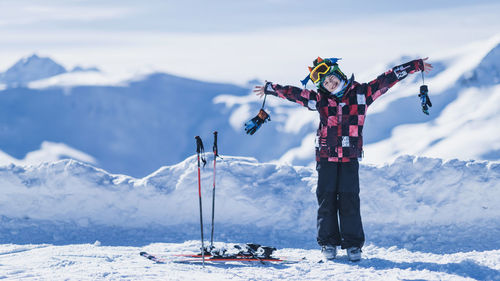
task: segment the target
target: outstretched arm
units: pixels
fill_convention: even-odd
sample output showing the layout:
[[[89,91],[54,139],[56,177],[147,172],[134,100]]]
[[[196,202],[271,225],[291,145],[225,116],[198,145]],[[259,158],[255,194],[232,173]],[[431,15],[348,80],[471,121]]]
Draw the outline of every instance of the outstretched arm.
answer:
[[[273,84],[270,82],[266,82],[265,86],[255,86],[253,91],[257,96],[261,97],[266,94],[277,96],[302,105],[309,108],[309,101],[319,101],[320,95],[314,91],[306,89],[302,89],[297,87],[291,86],[282,86],[278,84]]]
[[[404,79],[410,74],[414,73],[418,71],[423,71],[427,73],[433,69],[432,65],[425,62],[428,58],[423,58],[425,59],[420,59],[411,61],[404,64],[393,67],[392,69],[379,76],[375,79],[368,83],[362,84],[362,86],[366,87],[365,93],[366,99],[366,103],[368,106],[380,96],[387,92],[387,90],[393,86],[398,82]]]

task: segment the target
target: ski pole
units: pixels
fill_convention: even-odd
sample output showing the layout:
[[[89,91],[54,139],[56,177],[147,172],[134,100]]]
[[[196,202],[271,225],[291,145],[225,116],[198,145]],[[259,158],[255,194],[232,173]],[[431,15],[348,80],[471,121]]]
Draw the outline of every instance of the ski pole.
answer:
[[[217,138],[217,136],[218,132],[216,131],[212,134],[214,134],[214,140],[213,149],[214,157],[213,176],[213,182],[212,211],[212,215],[211,234],[211,240],[210,247],[212,250],[213,246],[214,228],[214,215],[215,201],[215,197],[216,177],[216,159],[218,155]]]
[[[197,150],[196,148],[197,154],[198,174],[198,186],[199,196],[200,216],[200,221],[201,237],[201,241],[202,249],[201,247],[203,265],[204,267],[204,260],[205,254],[204,256],[205,250],[204,246],[203,227],[202,204],[201,191],[201,181],[200,160],[200,154],[204,153],[204,149],[202,141],[200,137],[196,135],[195,140],[196,138]],[[202,161],[206,164],[206,160],[202,157]]]

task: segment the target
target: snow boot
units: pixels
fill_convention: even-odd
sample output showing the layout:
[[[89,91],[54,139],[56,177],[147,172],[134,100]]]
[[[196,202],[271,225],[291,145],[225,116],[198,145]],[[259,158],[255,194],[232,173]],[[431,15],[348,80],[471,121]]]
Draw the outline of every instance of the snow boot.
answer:
[[[347,253],[349,261],[360,261],[361,259],[361,252],[362,252],[360,248],[358,247],[351,247],[347,249]]]
[[[336,258],[337,252],[336,246],[329,245],[326,245],[322,246],[321,252],[323,255],[327,260],[332,260]]]

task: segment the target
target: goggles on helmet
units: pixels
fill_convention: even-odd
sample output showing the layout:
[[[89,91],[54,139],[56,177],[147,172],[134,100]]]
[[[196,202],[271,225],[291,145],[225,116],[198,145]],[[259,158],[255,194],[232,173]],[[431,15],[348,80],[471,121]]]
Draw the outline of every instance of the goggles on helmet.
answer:
[[[316,83],[321,80],[321,75],[329,72],[331,67],[327,65],[327,64],[323,62],[315,67],[315,68],[311,70],[310,75],[309,75],[312,82],[315,83]]]

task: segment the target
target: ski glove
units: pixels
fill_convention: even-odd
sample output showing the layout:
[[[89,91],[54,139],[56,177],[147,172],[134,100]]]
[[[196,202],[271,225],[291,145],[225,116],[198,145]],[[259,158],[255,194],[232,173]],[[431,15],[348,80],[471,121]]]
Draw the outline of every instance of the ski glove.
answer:
[[[420,88],[420,93],[418,96],[420,97],[422,109],[423,113],[424,113],[427,115],[429,115],[428,109],[430,108],[428,107],[432,107],[432,104],[428,95],[428,89],[427,85],[422,85]]]
[[[245,132],[248,134],[253,135],[261,126],[261,125],[267,121],[271,121],[270,116],[262,109],[260,109],[259,114],[247,122],[245,124]]]

